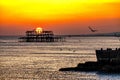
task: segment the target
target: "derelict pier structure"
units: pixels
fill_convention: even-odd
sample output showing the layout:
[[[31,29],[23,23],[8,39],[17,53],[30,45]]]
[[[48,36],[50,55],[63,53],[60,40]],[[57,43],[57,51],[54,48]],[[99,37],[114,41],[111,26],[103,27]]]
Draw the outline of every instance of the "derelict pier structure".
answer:
[[[26,36],[18,38],[20,39],[20,42],[60,42],[65,41],[65,37],[54,35],[53,31],[45,31],[41,29],[43,28],[37,28],[31,31],[26,31]]]

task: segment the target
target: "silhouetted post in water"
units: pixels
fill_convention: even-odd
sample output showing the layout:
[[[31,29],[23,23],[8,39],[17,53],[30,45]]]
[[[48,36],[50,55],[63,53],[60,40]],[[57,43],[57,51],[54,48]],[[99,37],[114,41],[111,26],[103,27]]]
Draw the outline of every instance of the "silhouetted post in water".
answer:
[[[76,50],[73,50],[73,52],[76,52]]]
[[[60,52],[61,51],[64,49],[60,48]]]

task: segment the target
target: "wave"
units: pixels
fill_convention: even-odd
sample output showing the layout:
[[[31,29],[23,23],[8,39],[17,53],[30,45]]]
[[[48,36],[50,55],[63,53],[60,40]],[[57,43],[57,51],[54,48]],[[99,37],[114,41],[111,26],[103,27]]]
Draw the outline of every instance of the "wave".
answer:
[[[14,43],[18,42],[18,40],[0,40],[0,43]]]

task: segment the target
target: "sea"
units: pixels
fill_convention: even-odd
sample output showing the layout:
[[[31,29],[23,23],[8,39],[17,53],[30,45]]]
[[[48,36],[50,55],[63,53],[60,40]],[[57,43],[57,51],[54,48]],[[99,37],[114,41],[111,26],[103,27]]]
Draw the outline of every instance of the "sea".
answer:
[[[87,61],[97,61],[96,56],[95,50],[103,48],[104,49],[110,48],[114,49],[116,48],[120,48],[120,42],[119,37],[74,37],[66,37],[65,41],[63,42],[19,42],[19,36],[0,36],[0,80],[120,80],[120,74],[114,73],[107,73],[95,71],[86,72],[84,71],[59,71],[60,68],[75,67],[80,63],[84,63]]]

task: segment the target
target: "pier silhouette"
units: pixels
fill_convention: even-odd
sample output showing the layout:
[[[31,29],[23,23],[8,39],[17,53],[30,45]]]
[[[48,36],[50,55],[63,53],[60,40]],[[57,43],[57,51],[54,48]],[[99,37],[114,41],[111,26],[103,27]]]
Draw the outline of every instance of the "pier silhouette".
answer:
[[[27,36],[23,37],[18,38],[20,39],[20,42],[60,42],[58,41],[62,42],[60,41],[65,41],[65,37],[59,36],[54,35],[53,31],[45,31],[40,29],[42,28],[37,28],[34,30],[30,31],[26,31],[26,35]],[[36,30],[37,29],[39,30]]]

